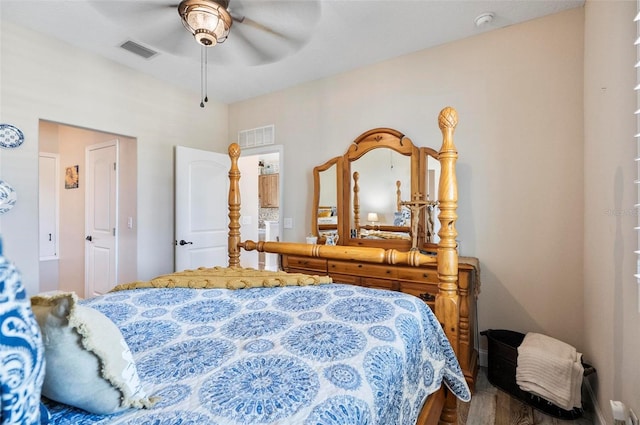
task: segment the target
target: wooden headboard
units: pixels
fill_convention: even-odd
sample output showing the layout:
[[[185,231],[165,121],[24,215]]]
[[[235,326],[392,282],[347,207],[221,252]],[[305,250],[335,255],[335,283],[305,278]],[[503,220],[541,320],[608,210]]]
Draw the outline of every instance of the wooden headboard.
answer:
[[[438,122],[442,135],[442,143],[438,156],[441,168],[438,190],[438,200],[440,229],[438,235],[437,255],[426,255],[417,250],[406,251],[362,246],[333,246],[286,242],[242,241],[240,233],[240,204],[241,200],[239,187],[240,171],[238,165],[240,147],[234,143],[229,146],[229,155],[231,159],[229,197],[229,224],[228,245],[229,267],[240,267],[240,253],[241,249],[280,254],[288,254],[330,259],[356,260],[363,262],[387,264],[403,264],[414,266],[437,263],[438,291],[435,302],[435,313],[443,328],[455,352],[459,353],[459,344],[460,308],[458,290],[458,256],[456,241],[457,202],[458,198],[456,173],[455,168],[458,154],[452,137],[458,120],[455,108],[447,107],[439,113]],[[455,398],[447,396],[448,411],[442,415],[450,415],[441,423],[455,423]]]

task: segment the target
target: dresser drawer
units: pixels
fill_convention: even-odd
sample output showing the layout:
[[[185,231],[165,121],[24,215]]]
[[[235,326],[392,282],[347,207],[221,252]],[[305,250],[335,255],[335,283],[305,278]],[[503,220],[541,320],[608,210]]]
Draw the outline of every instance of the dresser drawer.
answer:
[[[283,259],[283,266],[288,269],[291,269],[312,271],[325,275],[327,272],[327,259],[305,257],[301,257],[286,255]]]
[[[438,292],[438,284],[430,284],[409,282],[402,281],[400,284],[400,291],[411,294],[420,298],[424,301],[431,305],[435,302],[435,297]]]
[[[396,268],[388,266],[353,262],[342,262],[329,260],[328,265],[329,274],[337,273],[344,274],[352,274],[360,276],[366,276],[378,278],[383,278],[394,279],[397,275]]]
[[[437,284],[439,282],[436,268],[412,268],[404,267],[397,269],[398,275],[398,279],[404,281],[424,282],[435,283]]]
[[[330,275],[332,278],[334,283],[339,283],[355,285],[370,288],[390,290],[398,290],[398,285],[396,281],[385,279],[381,279],[369,277],[362,277],[351,275],[339,274],[331,273]]]
[[[360,285],[370,288],[375,288],[382,289],[398,291],[398,285],[397,281],[385,279],[381,279],[370,277],[362,277]]]
[[[338,283],[351,284],[359,285],[360,283],[361,278],[357,276],[353,275],[348,275],[330,272],[329,275],[332,279],[334,283]]]

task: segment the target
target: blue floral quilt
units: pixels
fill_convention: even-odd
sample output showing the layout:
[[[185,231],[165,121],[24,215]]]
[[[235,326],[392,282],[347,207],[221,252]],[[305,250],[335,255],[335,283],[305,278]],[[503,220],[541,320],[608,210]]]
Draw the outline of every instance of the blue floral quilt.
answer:
[[[463,402],[470,400],[470,393],[452,349],[436,318],[424,302],[408,294],[341,284],[327,284],[317,286],[244,289],[240,290],[171,288],[138,289],[108,294],[82,302],[104,313],[119,326],[134,355],[139,375],[148,393],[161,398],[153,408],[103,416],[94,415],[60,404],[48,403],[53,424],[200,425],[235,425],[244,424],[365,425],[414,424],[427,396],[438,389],[443,381]]]

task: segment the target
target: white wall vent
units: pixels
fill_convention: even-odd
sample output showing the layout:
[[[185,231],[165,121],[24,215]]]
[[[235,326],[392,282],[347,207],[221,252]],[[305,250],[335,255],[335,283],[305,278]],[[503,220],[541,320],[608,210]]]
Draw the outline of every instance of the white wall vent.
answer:
[[[242,130],[238,132],[238,143],[241,148],[249,148],[275,144],[275,125],[268,125],[268,126],[253,128],[255,129]]]

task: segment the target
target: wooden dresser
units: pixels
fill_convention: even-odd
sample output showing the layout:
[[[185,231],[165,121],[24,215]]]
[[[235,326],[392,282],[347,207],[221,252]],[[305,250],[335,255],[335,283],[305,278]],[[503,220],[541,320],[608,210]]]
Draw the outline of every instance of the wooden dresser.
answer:
[[[400,291],[414,295],[422,299],[433,309],[435,302],[435,297],[438,292],[438,281],[436,264],[418,267],[387,265],[382,265],[353,261],[325,259],[283,254],[282,259],[282,266],[285,271],[321,275],[330,275],[335,282],[354,284],[369,287]],[[479,285],[479,267],[477,258],[467,257],[460,257],[459,262],[459,281],[460,313],[459,329],[460,339],[458,356],[460,364],[470,388],[473,392],[478,370],[478,353],[475,346],[477,330],[476,315],[476,302]]]

